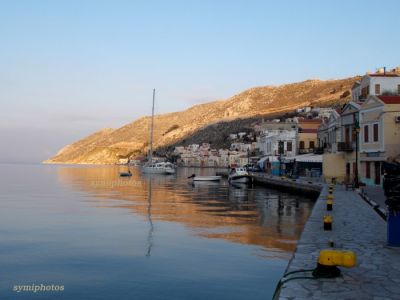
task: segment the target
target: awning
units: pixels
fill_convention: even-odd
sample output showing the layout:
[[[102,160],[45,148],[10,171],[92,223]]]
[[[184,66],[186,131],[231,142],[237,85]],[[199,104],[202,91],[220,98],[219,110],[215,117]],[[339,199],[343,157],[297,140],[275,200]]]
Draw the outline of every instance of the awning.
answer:
[[[262,164],[260,165],[264,164],[264,163],[268,158],[270,162],[275,162],[279,161],[277,156],[266,156],[262,158],[258,161],[258,164]]]
[[[287,157],[283,160],[286,162],[293,162],[295,159],[296,161],[297,162],[303,162],[318,163],[322,163],[323,159],[323,155],[319,154],[316,154],[310,153],[308,154],[299,155],[292,157]]]

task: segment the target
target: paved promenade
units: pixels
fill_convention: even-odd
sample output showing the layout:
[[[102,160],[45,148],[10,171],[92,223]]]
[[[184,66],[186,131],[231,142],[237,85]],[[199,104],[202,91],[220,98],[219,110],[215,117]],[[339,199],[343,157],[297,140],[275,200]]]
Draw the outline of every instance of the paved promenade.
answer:
[[[321,183],[310,180],[300,179],[291,179],[269,175],[264,173],[251,172],[250,175],[252,176],[254,184],[259,184],[270,187],[286,191],[286,192],[299,193],[315,196],[315,197],[319,195],[324,185]]]
[[[357,266],[351,269],[342,268],[342,277],[331,279],[301,279],[289,281],[282,286],[279,299],[287,300],[314,299],[352,299],[370,299],[377,300],[400,299],[400,249],[386,247],[386,222],[354,191],[345,191],[342,186],[336,186],[334,190],[335,197],[333,211],[329,212],[333,217],[333,231],[323,231],[323,216],[327,214],[325,197],[327,193],[326,187],[322,190],[321,194],[305,227],[292,260],[289,264],[287,272],[302,269],[311,269],[316,266],[319,250],[330,248],[329,241],[334,240],[334,248],[355,251],[357,256]],[[297,276],[311,276],[310,272],[294,274]]]

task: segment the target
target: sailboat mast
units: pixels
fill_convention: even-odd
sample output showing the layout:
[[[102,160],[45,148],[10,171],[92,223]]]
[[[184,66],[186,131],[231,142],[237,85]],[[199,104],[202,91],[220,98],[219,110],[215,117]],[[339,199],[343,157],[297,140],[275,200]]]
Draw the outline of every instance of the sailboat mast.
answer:
[[[153,149],[153,142],[154,124],[154,113],[155,95],[155,89],[153,89],[152,109],[151,125],[150,134],[150,148],[149,159],[150,163],[152,163]]]

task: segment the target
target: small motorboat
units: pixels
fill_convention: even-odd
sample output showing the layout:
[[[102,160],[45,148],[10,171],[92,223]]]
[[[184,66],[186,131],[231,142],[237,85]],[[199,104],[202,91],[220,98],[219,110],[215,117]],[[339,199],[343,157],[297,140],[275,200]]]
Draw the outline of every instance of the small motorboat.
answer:
[[[131,177],[132,175],[132,174],[129,169],[128,172],[121,172],[119,173],[120,177]]]
[[[188,179],[192,179],[194,181],[220,181],[222,177],[223,176],[197,176],[194,174],[192,174],[192,175],[188,177]]]
[[[246,183],[250,182],[251,176],[250,176],[245,168],[233,168],[230,172],[228,178],[228,182],[233,183]]]
[[[176,173],[176,166],[169,162],[159,162],[157,163],[149,163],[145,164],[142,168],[142,172],[147,173],[155,174],[159,174],[172,175]]]

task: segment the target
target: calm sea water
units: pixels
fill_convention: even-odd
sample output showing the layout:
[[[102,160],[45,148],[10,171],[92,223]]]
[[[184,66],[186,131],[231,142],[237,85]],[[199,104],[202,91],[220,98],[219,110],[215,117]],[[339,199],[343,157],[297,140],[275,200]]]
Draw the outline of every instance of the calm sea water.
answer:
[[[225,182],[192,184],[185,178],[194,172],[199,175],[214,174],[216,170],[179,169],[177,176],[143,175],[134,168],[132,178],[118,178],[118,170],[125,171],[127,167],[86,167],[30,165],[0,165],[0,299],[84,299],[270,299],[277,282],[282,275],[313,205],[313,201],[301,196],[291,195],[260,187],[230,186]],[[41,285],[64,285],[64,292],[45,292],[13,291],[15,285]]]

